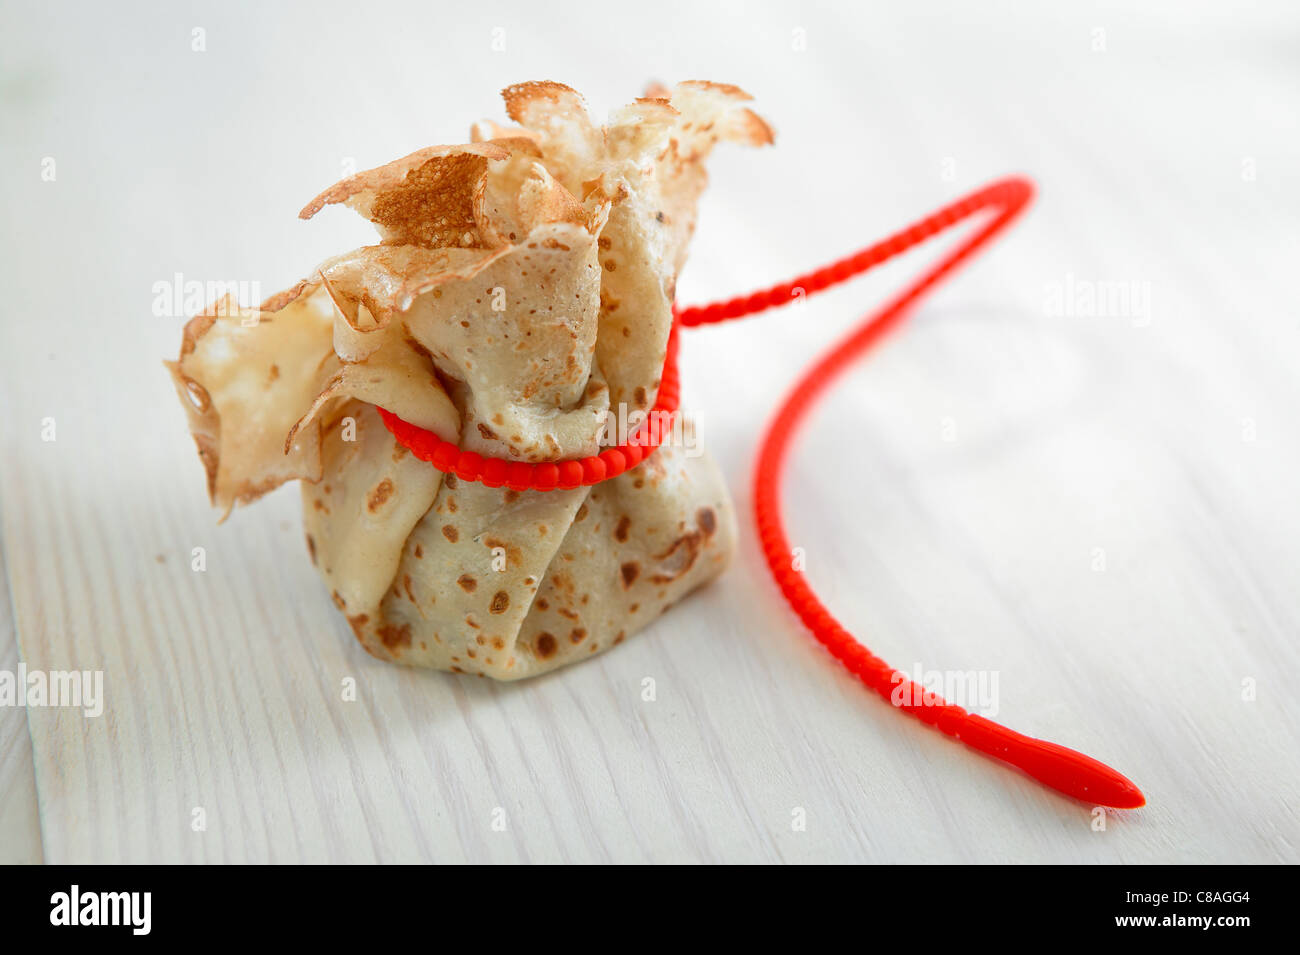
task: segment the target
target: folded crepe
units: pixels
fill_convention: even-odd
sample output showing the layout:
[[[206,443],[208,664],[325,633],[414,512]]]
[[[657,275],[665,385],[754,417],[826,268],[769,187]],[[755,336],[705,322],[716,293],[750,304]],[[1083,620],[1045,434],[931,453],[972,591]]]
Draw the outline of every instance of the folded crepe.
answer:
[[[302,218],[343,202],[375,223],[382,241],[326,261],[308,278],[252,310],[224,299],[186,324],[179,360],[169,364],[206,472],[211,500],[226,513],[291,479],[301,479],[307,547],[336,604],[367,651],[388,661],[512,680],[538,674],[614,647],[724,568],[734,547],[734,511],[714,463],[696,448],[665,443],[626,473],[591,487],[540,491],[490,487],[443,473],[394,440],[377,407],[483,456],[531,463],[569,460],[598,453],[610,420],[648,411],[655,404],[673,320],[673,295],[705,181],[704,161],[717,141],[769,144],[772,134],[735,87],[699,81],[653,91],[613,115],[608,126],[593,125],[577,92],[555,82],[513,85],[502,94],[516,127],[478,125],[469,144],[432,147],[337,183],[306,206]]]

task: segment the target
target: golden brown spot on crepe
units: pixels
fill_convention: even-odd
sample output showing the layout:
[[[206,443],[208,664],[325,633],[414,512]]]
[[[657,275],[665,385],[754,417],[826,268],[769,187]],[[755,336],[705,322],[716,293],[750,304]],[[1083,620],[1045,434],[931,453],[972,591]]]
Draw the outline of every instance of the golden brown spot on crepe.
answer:
[[[364,644],[363,629],[369,619],[368,615],[363,614],[352,616],[348,616],[347,620],[353,631],[357,639]]]
[[[489,440],[494,440],[498,438],[495,432],[485,424],[480,421],[477,425],[477,429],[482,437]]]
[[[706,536],[712,536],[716,529],[716,518],[713,510],[708,507],[698,509],[696,517],[697,524]]]
[[[455,474],[448,473],[443,475],[443,482],[446,487],[453,489],[458,486],[459,480]]]
[[[612,272],[616,271],[617,266],[615,261],[612,259],[608,259],[603,263],[604,267],[607,271]]]
[[[543,659],[547,659],[555,653],[557,646],[556,638],[548,632],[540,633],[536,640],[536,651],[538,656]]]
[[[503,613],[508,609],[510,601],[508,593],[504,591],[498,591],[493,597],[489,609],[491,614],[499,614]]]
[[[473,215],[475,196],[487,171],[487,158],[465,152],[444,156],[436,156],[407,173],[403,183],[376,196],[370,212],[371,219],[394,234],[402,243],[426,248],[477,247],[484,245]]]
[[[521,492],[513,489],[507,489],[503,495],[505,503],[512,503],[518,500]]]
[[[458,666],[454,665],[450,667],[451,671],[462,675],[465,671]]]
[[[377,628],[379,639],[388,650],[392,651],[400,647],[410,646],[411,641],[411,628],[409,624],[403,624],[399,626],[384,624]]]
[[[498,636],[492,638],[492,644],[495,649],[499,650],[504,649],[505,644],[503,639]]]
[[[394,462],[400,462],[406,455],[410,453],[406,447],[399,443],[395,443],[391,455],[391,460]]]
[[[329,510],[322,500],[316,497],[313,501],[313,506],[315,510],[324,512],[328,514]]]
[[[620,571],[624,589],[629,588],[636,580],[640,572],[640,568],[638,562],[627,562],[621,565]]]
[[[458,507],[454,498],[450,496],[448,496],[445,501],[445,506],[448,512],[453,513],[457,512]]]
[[[441,531],[443,535],[449,542],[454,543],[458,542],[459,534],[457,528],[453,525],[447,524],[442,526]]]
[[[306,534],[306,542],[310,558],[313,565],[317,565],[316,545],[314,538],[311,534]]]
[[[477,586],[477,581],[472,575],[464,574],[458,578],[457,584],[466,592],[472,592],[476,590]]]
[[[580,522],[586,518],[589,512],[587,503],[584,501],[576,513],[574,519],[575,523]]]
[[[579,614],[571,609],[567,608],[561,608],[556,612],[560,615],[569,619],[576,621],[581,619]]]
[[[278,365],[272,362],[269,369],[268,380],[268,386],[279,378],[280,372]]]
[[[414,548],[413,554],[415,558],[422,559],[423,555],[423,550],[421,545],[417,543]]]
[[[614,531],[614,538],[620,542],[626,542],[628,538],[631,521],[630,516],[622,515],[619,520]]]
[[[376,511],[380,507],[390,498],[394,490],[394,486],[391,479],[385,478],[369,492],[367,499],[367,509],[372,512]]]
[[[486,547],[495,552],[498,550],[505,554],[507,565],[513,564],[518,565],[522,560],[522,553],[520,549],[517,545],[510,544],[495,537],[487,537],[483,542]]]
[[[538,598],[536,602],[537,607],[544,611],[550,608],[549,601],[544,598]]]
[[[639,603],[632,603],[629,608],[629,612],[636,613],[639,609]]]
[[[346,603],[343,597],[339,594],[337,590],[331,591],[331,597],[336,606],[340,610],[346,610]]]
[[[644,387],[638,386],[634,392],[634,397],[635,403],[639,406],[647,404],[647,394]]]
[[[569,635],[570,642],[575,645],[580,643],[587,637],[587,631],[582,628],[574,628]]]
[[[476,636],[476,643],[481,646],[486,646],[486,637],[480,634],[481,635]],[[470,654],[472,655],[473,650]]]
[[[417,602],[412,590],[412,581],[409,574],[404,574],[403,579],[403,585],[407,598],[413,603]]]

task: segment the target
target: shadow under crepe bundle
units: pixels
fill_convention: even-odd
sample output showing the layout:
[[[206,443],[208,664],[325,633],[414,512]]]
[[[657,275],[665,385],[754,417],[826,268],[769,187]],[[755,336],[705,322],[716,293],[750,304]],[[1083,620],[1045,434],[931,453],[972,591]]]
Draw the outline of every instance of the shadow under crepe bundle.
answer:
[[[179,361],[169,363],[207,474],[210,496],[226,513],[291,479],[303,478],[304,523],[311,557],[364,648],[382,659],[509,680],[535,675],[614,646],[724,568],[734,547],[735,514],[712,459],[666,443],[631,471],[589,488],[517,491],[459,480],[414,457],[387,431],[374,406],[484,455],[528,462],[559,461],[598,453],[608,411],[645,412],[655,403],[672,323],[674,291],[706,178],[703,163],[717,141],[769,144],[772,133],[736,87],[694,81],[656,90],[615,113],[607,126],[592,125],[579,94],[561,84],[542,82],[512,86],[503,92],[514,127],[480,124],[468,145],[432,147],[337,183],[302,210],[307,219],[329,204],[344,203],[376,223],[382,242],[328,260],[309,278],[251,310],[218,302],[186,325]]]

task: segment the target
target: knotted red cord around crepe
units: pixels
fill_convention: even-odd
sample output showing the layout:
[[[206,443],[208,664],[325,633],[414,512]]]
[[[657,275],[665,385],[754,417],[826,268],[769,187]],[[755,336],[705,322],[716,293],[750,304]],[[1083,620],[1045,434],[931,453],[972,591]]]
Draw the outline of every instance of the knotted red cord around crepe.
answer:
[[[919,686],[866,649],[831,614],[794,565],[781,511],[781,487],[784,461],[796,429],[816,400],[850,364],[899,324],[910,306],[1012,222],[1033,198],[1034,186],[1027,178],[1011,177],[994,183],[943,208],[898,233],[837,262],[765,290],[704,306],[675,310],[657,401],[646,423],[622,445],[582,459],[535,464],[492,458],[469,452],[380,408],[380,415],[398,442],[442,471],[492,487],[545,490],[594,485],[636,466],[656,448],[667,428],[650,426],[656,412],[664,423],[677,411],[680,389],[677,365],[677,329],[735,319],[789,303],[800,291],[811,294],[853,278],[983,210],[997,211],[994,217],[884,307],[868,316],[853,332],[824,355],[803,375],[764,434],[758,457],[754,488],[755,515],[764,556],[777,584],[794,611],[825,648],[868,687],[900,709],[975,750],[1016,767],[1050,787],[1091,804],[1119,808],[1140,808],[1146,801],[1140,790],[1119,772],[1075,750],[1024,735],[964,709]]]

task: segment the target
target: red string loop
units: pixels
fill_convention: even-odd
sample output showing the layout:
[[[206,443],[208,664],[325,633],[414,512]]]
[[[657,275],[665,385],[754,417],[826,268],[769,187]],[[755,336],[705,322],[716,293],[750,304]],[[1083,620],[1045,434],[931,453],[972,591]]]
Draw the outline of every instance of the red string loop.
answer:
[[[675,321],[670,330],[657,399],[645,419],[623,444],[590,456],[562,461],[532,463],[486,456],[461,449],[455,442],[443,439],[433,432],[406,421],[387,409],[376,407],[384,424],[397,441],[419,459],[446,473],[452,473],[462,480],[480,482],[491,487],[505,486],[513,490],[547,491],[593,485],[618,476],[638,464],[658,447],[670,432],[673,420],[679,408],[680,390],[677,362],[678,346],[678,325]]]

